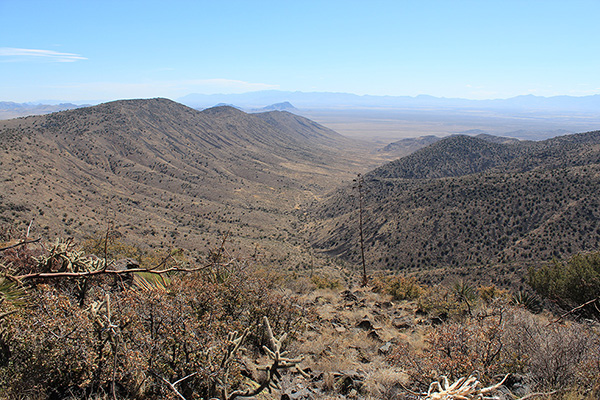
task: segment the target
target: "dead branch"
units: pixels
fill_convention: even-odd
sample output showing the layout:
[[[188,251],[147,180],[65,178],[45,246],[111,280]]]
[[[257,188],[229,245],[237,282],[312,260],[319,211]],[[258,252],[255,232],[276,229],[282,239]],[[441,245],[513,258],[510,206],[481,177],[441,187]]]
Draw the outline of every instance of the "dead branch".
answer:
[[[33,224],[34,220],[32,219],[29,224],[27,230],[26,235],[26,239],[29,238],[30,231]]]
[[[161,376],[159,376],[160,379],[167,384],[170,389],[181,399],[183,400],[187,400],[177,389],[175,386],[175,384],[168,381],[168,380]]]
[[[111,231],[113,227],[113,223],[111,222],[109,222],[106,233],[105,237],[104,246],[104,259],[107,260],[108,258],[108,243],[110,231]],[[107,265],[105,262],[105,268],[103,269],[106,269]]]
[[[438,381],[432,382],[424,400],[449,400],[453,399],[476,400],[499,400],[499,397],[494,396],[489,398],[486,394],[496,391],[502,386],[509,375],[507,374],[503,380],[495,385],[483,388],[479,388],[480,383],[474,375],[468,377],[462,377],[451,385],[446,376],[442,376]]]
[[[397,383],[402,387],[402,389],[412,395],[417,397],[417,398],[421,397],[421,394],[413,391],[409,389],[403,384],[400,382]]]
[[[195,268],[187,268],[173,267],[162,270],[155,270],[156,267],[150,268],[135,268],[124,270],[118,270],[100,269],[92,271],[76,272],[61,272],[39,273],[34,273],[8,277],[15,280],[20,281],[36,279],[53,279],[70,277],[75,278],[89,277],[99,275],[113,275],[118,276],[142,272],[160,275],[171,272],[196,272],[209,268],[214,265],[212,263],[207,265]]]
[[[152,373],[166,383],[169,388],[177,395],[179,399],[184,400],[188,400],[177,390],[176,385],[198,374],[198,372],[194,372],[194,373],[188,375],[172,383],[163,377],[156,374],[157,373]]]
[[[480,383],[474,375],[468,377],[462,377],[451,385],[445,376],[440,377],[439,381],[436,381],[431,384],[427,393],[419,394],[412,391],[401,385],[406,391],[424,400],[450,400],[454,399],[471,400],[498,400],[501,398],[490,394],[499,389],[505,382],[509,375],[508,373],[499,383],[485,388],[479,388]],[[531,393],[523,397],[516,400],[528,400],[538,396],[548,396],[558,392],[557,390],[545,393]]]
[[[0,251],[3,251],[14,248],[29,244],[38,242],[42,239],[40,238],[37,239],[28,241],[26,240],[25,240],[16,244],[1,248],[0,247]]]
[[[155,266],[149,269],[151,270],[155,270],[159,268],[165,264],[169,259],[173,258],[173,254],[170,250],[169,253],[164,259],[163,257],[163,259],[160,263]]]
[[[547,326],[557,323],[563,319],[565,317],[583,308],[586,306],[594,303],[600,301],[600,297],[591,300],[574,308],[567,312],[561,315],[560,317],[553,321],[549,322]]]

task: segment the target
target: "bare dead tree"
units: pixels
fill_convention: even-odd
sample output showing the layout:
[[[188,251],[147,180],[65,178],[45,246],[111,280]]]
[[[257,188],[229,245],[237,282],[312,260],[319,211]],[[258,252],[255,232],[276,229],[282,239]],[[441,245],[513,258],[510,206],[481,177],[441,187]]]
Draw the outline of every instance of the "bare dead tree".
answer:
[[[54,279],[70,277],[73,278],[89,277],[99,275],[115,275],[119,276],[142,272],[150,273],[160,275],[172,272],[195,272],[207,269],[213,266],[213,262],[208,264],[194,268],[171,267],[165,269],[157,270],[156,267],[150,268],[135,268],[124,270],[101,269],[97,270],[80,272],[61,272],[39,273],[35,273],[13,276],[7,276],[8,279],[12,279],[21,282],[26,280],[41,279]]]
[[[353,188],[358,190],[359,210],[359,223],[360,245],[361,257],[363,272],[361,286],[365,287],[368,283],[368,279],[366,270],[366,266],[364,250],[364,244],[363,221],[363,211],[364,189],[364,180],[362,174],[358,173],[357,178],[353,180],[355,182],[355,186]]]
[[[37,258],[36,260],[44,272],[35,272],[19,275],[5,274],[5,278],[20,284],[25,281],[70,278],[87,278],[102,275],[124,276],[140,272],[161,275],[173,272],[194,272],[204,270],[215,266],[226,267],[236,261],[225,254],[228,258],[223,257],[224,250],[217,251],[219,255],[204,265],[193,268],[185,268],[177,265],[170,267],[166,267],[167,260],[173,259],[172,251],[159,263],[153,267],[143,268],[117,269],[113,261],[86,256],[80,251],[73,249],[73,244],[71,240],[62,241],[58,240],[51,248],[48,255]],[[55,265],[59,265],[60,271],[53,270]]]

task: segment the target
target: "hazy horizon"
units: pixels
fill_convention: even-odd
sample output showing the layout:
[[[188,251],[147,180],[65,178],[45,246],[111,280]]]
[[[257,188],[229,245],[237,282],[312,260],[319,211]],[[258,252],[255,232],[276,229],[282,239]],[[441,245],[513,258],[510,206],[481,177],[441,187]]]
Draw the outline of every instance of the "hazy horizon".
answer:
[[[175,1],[167,4],[156,0],[87,2],[2,0],[0,4],[0,14],[5,17],[0,29],[0,100],[23,103],[51,99],[69,102],[102,102],[120,99],[161,97],[176,99],[192,93],[221,94],[243,93],[264,90],[347,93],[378,96],[428,96],[467,99],[504,99],[530,94],[547,97],[561,95],[582,96],[600,94],[600,77],[597,73],[600,56],[595,20],[600,11],[600,3],[593,1],[492,1],[488,2],[460,1],[453,2],[431,1],[408,2],[388,1],[365,2],[342,1],[286,3],[272,1],[244,2]]]
[[[596,130],[600,127],[600,96],[596,95],[581,97],[542,97],[530,95],[499,100],[471,100],[442,98],[427,96],[417,97],[389,96],[360,96],[344,93],[275,91],[271,90],[228,95],[222,94],[203,95],[193,94],[172,100],[200,110],[223,104],[232,105],[248,112],[259,112],[269,110],[268,106],[289,101],[294,108],[285,110],[304,116],[332,129],[343,135],[387,144],[398,139],[430,135],[442,136],[475,132],[534,140],[544,139],[558,135]],[[4,110],[0,109],[0,120],[35,114],[42,114],[59,111],[77,106],[60,106],[64,101],[44,101],[47,105],[36,106],[31,103],[24,106],[7,105]]]
[[[370,97],[377,98],[388,98],[392,99],[397,98],[417,99],[426,97],[444,100],[463,100],[472,101],[474,105],[479,102],[509,100],[517,98],[532,97],[546,99],[562,97],[575,98],[588,98],[596,96],[600,96],[600,93],[596,94],[576,96],[570,95],[540,96],[542,95],[526,94],[500,98],[471,99],[467,98],[455,97],[434,96],[430,94],[424,93],[412,96],[406,95],[375,95],[367,94],[361,95],[349,92],[321,92],[315,91],[311,92],[299,91],[287,91],[274,89],[270,90],[252,91],[236,93],[189,93],[185,95],[177,97],[158,96],[140,97],[126,97],[110,99],[77,99],[69,100],[58,98],[39,99],[22,101],[16,101],[6,98],[0,98],[0,102],[13,102],[19,104],[44,105],[56,105],[65,103],[69,103],[79,105],[94,105],[107,102],[122,100],[159,98],[166,98],[173,101],[180,102],[187,97],[196,96],[218,97],[239,96],[250,95],[264,93],[289,93],[300,94],[323,95],[343,95],[356,96],[360,98],[366,98]],[[265,102],[264,106],[272,105],[266,103]]]

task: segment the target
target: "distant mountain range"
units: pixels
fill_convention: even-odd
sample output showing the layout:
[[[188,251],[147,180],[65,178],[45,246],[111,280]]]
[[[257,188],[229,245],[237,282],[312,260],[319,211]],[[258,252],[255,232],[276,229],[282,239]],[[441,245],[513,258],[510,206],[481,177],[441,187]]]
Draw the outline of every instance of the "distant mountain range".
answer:
[[[399,139],[433,135],[442,137],[463,132],[474,136],[476,130],[498,136],[507,136],[530,140],[539,140],[571,133],[600,129],[600,95],[577,97],[566,96],[542,97],[531,95],[514,97],[509,99],[475,100],[444,98],[422,95],[414,97],[404,96],[360,96],[348,93],[269,91],[259,91],[240,94],[216,94],[210,95],[192,94],[182,97],[177,101],[199,110],[221,105],[226,105],[250,112],[261,112],[274,110],[287,111],[304,116],[347,136],[387,144]],[[0,105],[0,119],[54,112],[62,109],[78,107],[74,104],[57,105],[53,102],[45,105],[5,103]]]
[[[298,109],[293,112],[318,122],[346,136],[375,141],[386,144],[399,139],[433,135],[442,137],[468,131],[477,130],[497,136],[505,136],[531,140],[541,140],[560,135],[600,129],[600,95],[577,97],[566,96],[542,97],[531,95],[519,96],[507,99],[485,100],[475,100],[444,98],[422,95],[414,97],[404,96],[362,96],[345,93],[316,93],[273,91],[261,91],[241,94],[223,95],[189,95],[178,99],[183,103],[195,108],[201,109],[221,102],[233,104],[245,110],[261,109],[267,105],[288,102]]]
[[[32,115],[41,115],[50,113],[78,108],[83,106],[70,103],[50,104],[38,104],[24,103],[4,102],[0,102],[0,120],[4,119],[8,119]]]
[[[544,112],[569,111],[600,114],[600,95],[595,95],[578,97],[568,96],[543,97],[532,95],[524,95],[506,99],[482,100],[472,100],[456,98],[442,98],[426,95],[420,95],[415,97],[405,96],[386,96],[358,95],[346,93],[314,92],[295,92],[271,90],[245,93],[241,94],[190,94],[176,100],[182,103],[197,108],[209,107],[219,103],[229,103],[246,109],[259,108],[276,103],[289,102],[300,108],[371,108],[375,107],[398,108],[474,109],[492,109],[511,112],[520,111],[525,112],[529,111]]]
[[[510,113],[553,113],[559,111],[600,114],[600,95],[594,95],[577,97],[571,96],[562,96],[544,97],[532,95],[523,95],[505,99],[475,100],[456,98],[443,98],[426,95],[410,96],[388,96],[358,95],[347,93],[283,91],[269,90],[234,94],[190,94],[175,100],[188,106],[201,109],[213,107],[217,105],[227,105],[246,110],[290,110],[298,108],[305,109],[350,109],[354,108],[365,109],[374,108],[407,109],[467,110],[472,109],[493,110]],[[83,106],[65,102],[49,101],[45,103],[16,103],[4,101],[0,103],[0,118],[4,119],[27,115],[36,115],[75,108]]]
[[[417,274],[426,281],[451,275],[490,278],[503,285],[506,279],[522,279],[524,268],[549,259],[600,248],[600,130],[536,142],[489,135],[483,130],[467,130],[468,135],[430,136],[398,141],[386,147],[350,139],[309,119],[284,111],[248,113],[227,105],[199,110],[165,99],[118,101],[49,114],[0,121],[0,223],[24,231],[33,220],[31,236],[75,236],[81,239],[104,231],[112,223],[126,238],[147,247],[170,247],[206,251],[227,233],[237,250],[268,254],[269,260],[284,265],[310,265],[310,244],[325,253],[341,257],[350,265],[359,263],[356,190],[348,182],[359,172],[364,173],[364,229],[369,269],[383,268]],[[400,152],[410,155],[387,162]]]

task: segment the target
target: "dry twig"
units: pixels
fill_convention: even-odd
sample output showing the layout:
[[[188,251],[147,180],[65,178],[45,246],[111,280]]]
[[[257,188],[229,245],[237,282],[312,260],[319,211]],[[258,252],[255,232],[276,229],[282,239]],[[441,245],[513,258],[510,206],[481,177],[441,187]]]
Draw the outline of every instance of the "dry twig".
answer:
[[[176,385],[188,379],[197,374],[197,372],[188,375],[172,383],[168,381],[168,380],[161,376],[158,376],[162,381],[166,383],[173,392],[182,400],[188,400],[177,390]]]

